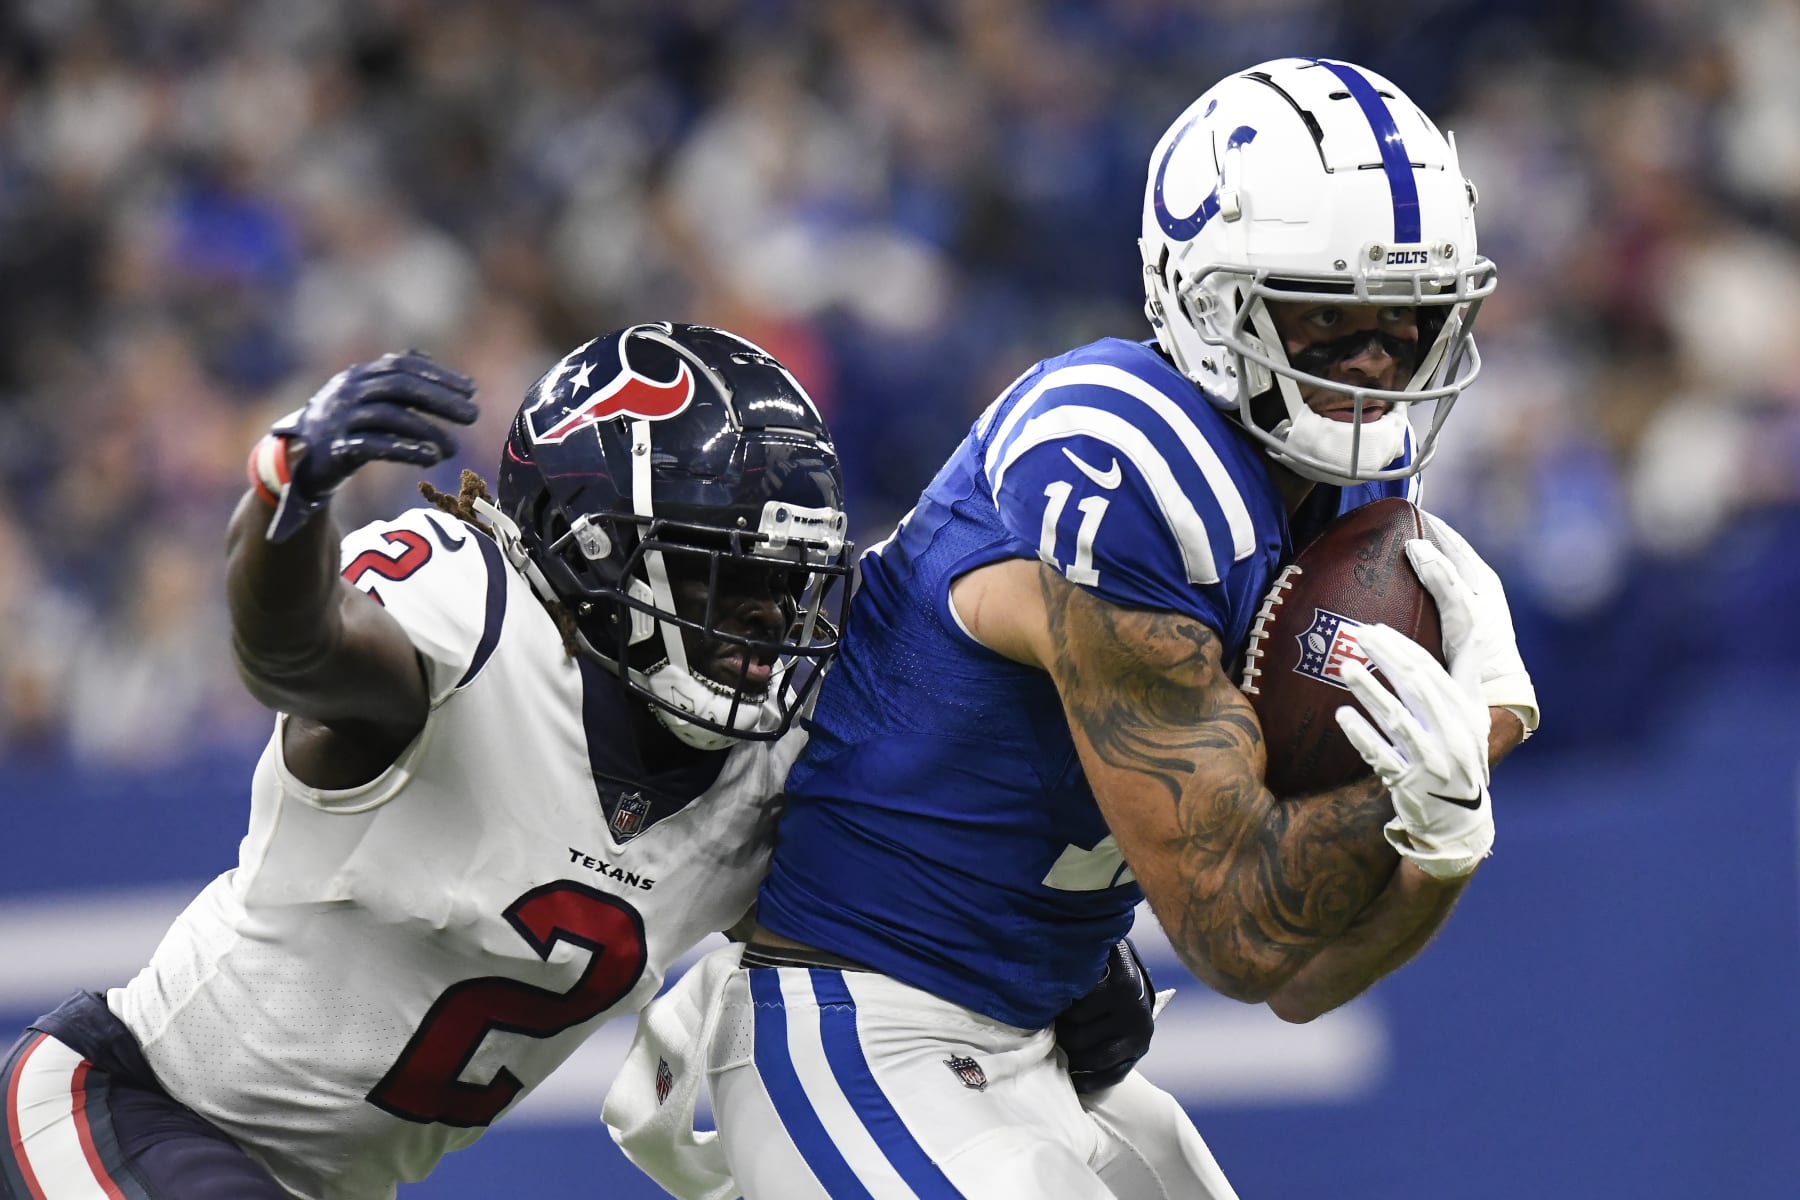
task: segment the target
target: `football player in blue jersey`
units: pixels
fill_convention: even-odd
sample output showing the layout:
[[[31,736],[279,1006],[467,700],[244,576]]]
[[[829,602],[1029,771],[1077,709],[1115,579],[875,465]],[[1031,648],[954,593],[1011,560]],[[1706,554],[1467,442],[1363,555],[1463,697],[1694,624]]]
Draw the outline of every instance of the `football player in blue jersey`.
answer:
[[[1398,695],[1352,667],[1343,680],[1374,717],[1338,716],[1372,773],[1329,794],[1276,798],[1263,784],[1266,753],[1256,716],[1234,682],[1258,603],[1294,550],[1336,515],[1386,495],[1413,498],[1453,405],[1481,368],[1471,329],[1497,271],[1476,249],[1475,196],[1449,139],[1390,81],[1343,61],[1285,58],[1230,75],[1181,114],[1151,155],[1141,247],[1152,340],[1102,340],[1034,365],[989,407],[890,538],[864,555],[843,650],[822,687],[742,966],[721,976],[706,1019],[708,1077],[724,1156],[748,1200],[868,1196],[1071,1197],[1231,1194],[1175,1102],[1136,1076],[1082,1104],[1056,1053],[1052,1019],[1092,986],[1146,897],[1185,965],[1217,991],[1302,1022],[1345,1002],[1414,956],[1440,926],[1493,841],[1488,768],[1536,724],[1536,703],[1495,575],[1439,522],[1448,551],[1415,540],[1406,553],[1441,608],[1448,668],[1392,629],[1369,627],[1361,644]]]

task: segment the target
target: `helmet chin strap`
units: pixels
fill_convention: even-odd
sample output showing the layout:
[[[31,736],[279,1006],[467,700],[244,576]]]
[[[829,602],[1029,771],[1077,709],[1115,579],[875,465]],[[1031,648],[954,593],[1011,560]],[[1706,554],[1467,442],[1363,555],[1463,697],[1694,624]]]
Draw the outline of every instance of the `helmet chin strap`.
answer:
[[[644,671],[632,671],[633,678],[661,702],[652,707],[658,720],[685,744],[701,750],[720,750],[732,745],[739,739],[730,733],[696,724],[682,714],[697,716],[711,723],[747,733],[771,730],[779,724],[780,712],[773,698],[778,695],[779,673],[773,674],[764,699],[758,701],[741,695],[736,689],[702,676],[692,669],[680,627],[666,621],[655,623],[666,658]],[[673,613],[675,605],[663,553],[658,550],[648,550],[642,557],[649,590],[659,610]]]
[[[521,527],[491,501],[475,496],[471,501],[474,509],[493,531],[504,556],[511,565],[522,573],[540,598],[549,603],[562,603],[550,583],[524,549]]]
[[[666,659],[643,672],[632,673],[661,703],[651,707],[659,722],[685,744],[700,750],[725,749],[739,741],[739,736],[697,724],[681,715],[685,713],[748,733],[772,730],[779,724],[780,712],[776,701],[782,681],[779,667],[772,676],[764,699],[740,698],[734,689],[677,666]],[[735,720],[731,716],[735,699],[737,710]]]
[[[1270,372],[1288,416],[1268,431],[1281,445],[1269,448],[1272,459],[1304,478],[1342,487],[1360,482],[1358,472],[1381,468],[1397,459],[1406,449],[1410,425],[1403,408],[1394,406],[1373,421],[1336,421],[1314,412],[1304,399],[1294,372],[1304,369],[1293,364],[1262,300],[1257,298],[1250,317],[1252,325],[1261,342],[1261,349],[1275,361],[1288,364],[1289,369]],[[1348,394],[1352,389],[1333,384],[1318,373],[1308,373],[1318,386]],[[1332,344],[1340,350],[1367,340],[1353,336]]]
[[[1347,486],[1357,481],[1351,470],[1352,465],[1382,467],[1398,458],[1405,451],[1410,424],[1403,410],[1389,410],[1373,421],[1363,421],[1358,444],[1355,423],[1324,418],[1303,405],[1301,414],[1278,425],[1273,433],[1283,439],[1283,450],[1270,450],[1271,457],[1293,472],[1314,481]]]

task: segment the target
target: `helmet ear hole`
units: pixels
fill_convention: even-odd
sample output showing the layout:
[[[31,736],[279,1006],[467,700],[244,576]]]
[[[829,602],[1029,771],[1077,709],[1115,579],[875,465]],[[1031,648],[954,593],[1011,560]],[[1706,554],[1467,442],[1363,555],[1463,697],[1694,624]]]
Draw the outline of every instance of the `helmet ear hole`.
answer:
[[[1274,432],[1290,416],[1277,384],[1271,382],[1266,388],[1252,397],[1250,401],[1250,416],[1255,425],[1266,432]]]
[[[1172,294],[1176,297],[1178,308],[1184,318],[1194,327],[1199,328],[1204,322],[1207,307],[1192,291],[1172,290]]]

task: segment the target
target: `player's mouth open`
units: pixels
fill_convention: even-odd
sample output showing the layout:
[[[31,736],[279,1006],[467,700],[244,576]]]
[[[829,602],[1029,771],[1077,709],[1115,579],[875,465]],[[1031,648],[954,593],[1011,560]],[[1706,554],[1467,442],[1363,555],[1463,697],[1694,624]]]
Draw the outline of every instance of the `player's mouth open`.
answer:
[[[746,652],[739,649],[722,652],[714,657],[702,673],[714,681],[753,695],[766,690],[773,671],[772,663],[758,658],[749,658],[746,667]]]
[[[1320,411],[1319,415],[1331,420],[1352,424],[1356,418],[1355,405],[1347,404],[1340,407],[1332,407]],[[1362,419],[1364,423],[1373,422],[1387,413],[1388,407],[1384,402],[1366,401],[1362,409]]]

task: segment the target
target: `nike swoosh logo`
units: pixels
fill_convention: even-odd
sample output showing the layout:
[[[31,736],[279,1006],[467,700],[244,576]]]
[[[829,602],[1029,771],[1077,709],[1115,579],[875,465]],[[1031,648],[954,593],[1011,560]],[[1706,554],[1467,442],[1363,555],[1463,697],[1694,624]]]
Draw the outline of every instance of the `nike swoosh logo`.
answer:
[[[1066,447],[1062,447],[1063,453],[1080,471],[1099,487],[1108,490],[1116,489],[1122,481],[1122,470],[1116,456],[1107,471],[1101,472],[1078,457]]]
[[[1479,793],[1474,798],[1461,798],[1428,792],[1428,796],[1477,812],[1481,806],[1481,797]]]
[[[453,552],[463,546],[467,540],[466,535],[453,540],[451,536],[438,522],[433,516],[427,516],[426,520],[433,530],[439,542],[448,551]]]

